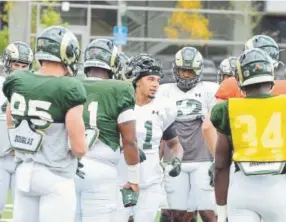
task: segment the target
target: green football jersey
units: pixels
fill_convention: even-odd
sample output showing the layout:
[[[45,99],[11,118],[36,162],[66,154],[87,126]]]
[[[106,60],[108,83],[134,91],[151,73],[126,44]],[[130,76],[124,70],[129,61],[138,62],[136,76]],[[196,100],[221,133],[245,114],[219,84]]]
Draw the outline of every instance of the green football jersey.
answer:
[[[38,75],[30,71],[16,71],[7,77],[3,85],[3,91],[9,102],[11,107],[11,112],[16,124],[16,128],[9,129],[9,134],[11,146],[15,149],[15,154],[17,160],[26,161],[27,158],[32,160],[36,163],[43,165],[52,171],[64,177],[73,178],[76,172],[77,166],[77,158],[72,155],[68,143],[68,135],[65,124],[65,118],[67,111],[78,105],[83,105],[86,101],[86,93],[82,83],[74,78],[68,77],[58,77]],[[27,151],[31,155],[26,155]]]
[[[55,123],[65,123],[65,116],[68,110],[75,106],[82,104],[86,101],[86,93],[82,83],[78,80],[66,76],[60,77],[37,75],[31,71],[16,71],[9,75],[3,85],[3,91],[8,100],[11,105],[20,106],[19,107],[19,113],[24,115],[16,115],[20,118],[22,116],[29,117],[36,119],[46,119],[48,121]],[[15,102],[11,104],[11,98],[16,98]]]
[[[86,127],[87,128],[97,127],[99,130],[99,140],[114,150],[114,151],[118,149],[120,145],[120,135],[117,124],[118,116],[126,110],[130,109],[134,109],[135,103],[135,96],[134,87],[129,83],[123,81],[117,80],[95,80],[85,79],[83,83],[87,93],[87,101],[84,106],[84,119]]]

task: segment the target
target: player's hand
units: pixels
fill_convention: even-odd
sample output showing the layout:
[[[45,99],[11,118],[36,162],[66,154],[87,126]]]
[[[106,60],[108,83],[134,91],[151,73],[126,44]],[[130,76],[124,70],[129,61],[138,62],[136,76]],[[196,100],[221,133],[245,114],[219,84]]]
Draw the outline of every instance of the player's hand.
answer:
[[[210,167],[208,171],[208,174],[210,178],[210,186],[214,187],[214,162],[213,162]]]
[[[180,159],[176,157],[177,158],[173,159],[171,163],[172,167],[170,171],[169,170],[169,174],[171,177],[175,177],[179,175],[181,171],[181,161]]]
[[[139,149],[139,155],[140,163],[145,161],[146,160],[146,156],[143,150],[141,149]]]
[[[123,186],[123,189],[128,189],[133,191],[134,192],[138,192],[139,191],[139,187],[138,184],[135,184],[128,182]]]
[[[84,179],[85,175],[85,172],[80,169],[83,168],[84,165],[78,160],[78,165],[76,173],[77,177],[78,176],[82,179]]]

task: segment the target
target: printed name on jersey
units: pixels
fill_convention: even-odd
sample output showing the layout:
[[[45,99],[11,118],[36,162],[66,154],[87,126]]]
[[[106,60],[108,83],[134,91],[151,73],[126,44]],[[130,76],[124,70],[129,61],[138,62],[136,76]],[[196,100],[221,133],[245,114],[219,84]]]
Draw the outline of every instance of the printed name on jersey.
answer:
[[[257,175],[276,174],[281,174],[281,173],[285,166],[285,162],[241,162],[239,163],[238,164],[239,168],[242,170],[245,175]]]
[[[194,119],[202,117],[202,105],[201,101],[200,101],[193,99],[187,99],[183,100],[179,100],[176,102],[177,110],[177,117],[182,117],[189,116],[189,117]]]
[[[16,135],[14,142],[19,143],[31,145],[33,144],[33,140],[35,139],[28,137],[20,136]]]

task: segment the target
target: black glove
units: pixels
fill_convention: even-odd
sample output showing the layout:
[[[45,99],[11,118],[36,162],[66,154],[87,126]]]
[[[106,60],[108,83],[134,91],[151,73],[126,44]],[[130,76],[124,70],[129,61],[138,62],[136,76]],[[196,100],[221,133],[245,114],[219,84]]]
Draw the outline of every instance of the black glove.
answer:
[[[146,156],[143,150],[141,149],[139,149],[139,155],[140,163],[145,161],[146,160]]]
[[[210,178],[210,186],[214,187],[214,162],[213,162],[210,167],[208,171],[208,174]]]
[[[172,160],[171,165],[173,166],[169,173],[169,174],[171,177],[175,177],[179,175],[181,171],[181,161],[180,159],[176,157],[176,158]]]
[[[82,179],[84,179],[85,175],[85,172],[84,172],[80,169],[83,168],[84,165],[78,160],[78,166],[76,171],[76,175],[80,177]]]

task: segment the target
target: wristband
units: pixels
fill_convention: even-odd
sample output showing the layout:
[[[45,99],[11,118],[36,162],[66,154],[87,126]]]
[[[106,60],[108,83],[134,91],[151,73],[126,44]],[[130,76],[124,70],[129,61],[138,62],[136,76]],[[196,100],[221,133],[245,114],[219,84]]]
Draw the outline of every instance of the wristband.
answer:
[[[140,172],[140,163],[138,163],[134,165],[128,165],[127,168],[127,175],[128,173],[127,177],[128,181],[129,182],[133,184],[139,184]]]
[[[225,218],[226,220],[227,216],[227,205],[217,205],[217,213],[218,217],[223,218]]]

